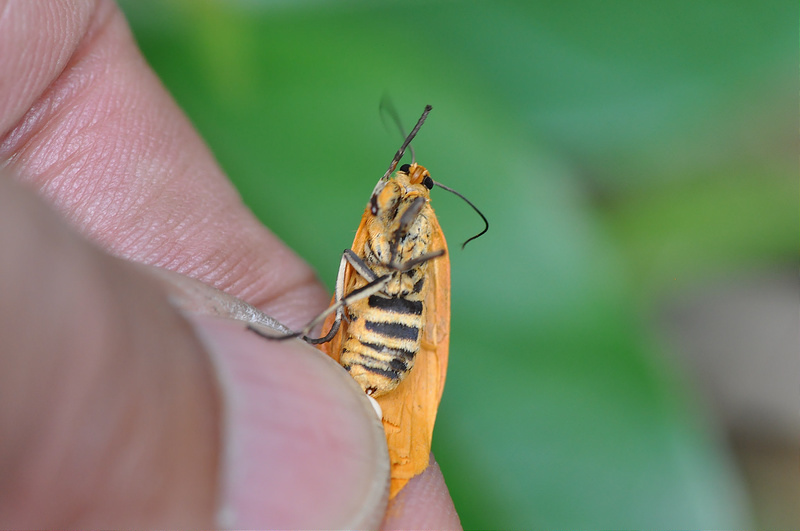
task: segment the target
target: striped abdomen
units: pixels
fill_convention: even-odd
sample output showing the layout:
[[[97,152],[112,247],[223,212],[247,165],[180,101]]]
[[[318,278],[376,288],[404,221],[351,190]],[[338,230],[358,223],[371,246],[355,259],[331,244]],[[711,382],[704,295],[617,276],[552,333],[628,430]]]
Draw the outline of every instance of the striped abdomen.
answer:
[[[391,282],[385,293],[373,295],[354,304],[348,308],[349,325],[339,361],[369,395],[378,396],[394,389],[411,370],[420,347],[421,328],[425,318],[424,298],[425,286],[423,271],[425,264],[403,273],[396,272],[399,282]],[[404,284],[409,278],[416,279],[410,292],[403,291],[392,294],[391,286]]]

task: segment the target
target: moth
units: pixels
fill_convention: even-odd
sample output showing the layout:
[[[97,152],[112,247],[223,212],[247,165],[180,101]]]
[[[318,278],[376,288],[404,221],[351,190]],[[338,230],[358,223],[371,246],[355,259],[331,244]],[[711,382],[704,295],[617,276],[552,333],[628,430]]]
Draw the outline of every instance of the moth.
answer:
[[[448,359],[450,315],[450,266],[445,236],[430,203],[430,191],[437,185],[458,195],[477,211],[487,226],[468,242],[488,231],[488,221],[468,200],[453,190],[434,181],[426,168],[415,162],[396,167],[433,108],[428,105],[392,160],[387,171],[376,185],[368,201],[351,247],[343,252],[331,306],[300,331],[283,337],[300,337],[313,344],[344,367],[367,394],[380,403],[391,463],[390,498],[395,496],[407,481],[427,468],[434,425],[445,382]],[[307,335],[324,320],[322,330],[329,330],[323,337],[314,338]]]

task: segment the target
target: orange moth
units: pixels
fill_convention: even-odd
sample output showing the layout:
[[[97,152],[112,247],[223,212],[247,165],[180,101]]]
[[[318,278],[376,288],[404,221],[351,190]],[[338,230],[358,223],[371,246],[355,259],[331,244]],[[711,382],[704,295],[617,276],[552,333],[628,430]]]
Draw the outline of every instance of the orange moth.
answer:
[[[474,208],[463,196],[433,180],[426,168],[414,162],[394,170],[432,108],[428,106],[394,157],[387,171],[376,185],[366,207],[351,247],[343,253],[331,306],[301,331],[284,337],[300,337],[313,344],[343,366],[367,393],[380,404],[391,464],[390,498],[394,497],[411,478],[425,470],[428,464],[434,425],[444,386],[448,361],[450,306],[450,268],[445,237],[430,203],[430,190],[437,185],[458,195]],[[327,335],[312,339],[307,334],[323,320]],[[479,212],[487,227],[470,241],[488,230],[487,219]]]
[[[402,354],[394,365],[401,375],[403,367],[399,365],[413,361],[413,365],[394,388],[384,393],[370,392],[371,370],[357,365],[361,353],[352,356],[350,350],[343,351],[344,345],[362,343],[353,332],[357,332],[369,346],[381,336],[364,336],[369,317],[342,320],[339,331],[330,342],[320,344],[319,348],[339,363],[348,360],[357,362],[350,367],[351,374],[358,368],[366,392],[373,395],[381,407],[391,465],[390,497],[394,497],[409,479],[422,472],[428,465],[434,425],[445,382],[448,359],[450,315],[450,264],[446,256],[447,246],[443,232],[429,203],[429,190],[422,182],[429,172],[416,163],[394,175],[400,186],[391,192],[390,203],[398,198],[400,204],[409,204],[411,196],[423,198],[425,203],[417,217],[423,217],[426,226],[422,228],[418,248],[408,245],[398,252],[397,262],[402,263],[409,249],[414,256],[408,258],[432,257],[405,271],[395,271],[394,286],[387,286],[395,297],[404,292],[414,294],[414,286],[422,282],[421,308],[418,351],[412,355]],[[364,248],[390,245],[391,231],[374,213],[370,203],[366,208],[351,248],[356,255],[363,258],[367,252]],[[351,293],[367,284],[366,280],[349,265],[344,272],[344,293]],[[397,336],[415,335],[415,326],[407,324],[389,339],[398,350],[407,352],[402,343],[411,341]],[[362,306],[362,313],[370,313],[370,300],[383,294],[376,294],[353,304]],[[388,378],[377,372],[373,373],[380,384],[383,379],[393,380],[390,361]],[[333,326],[337,316],[332,314],[327,319],[323,331]],[[408,316],[401,312],[387,312],[380,317]],[[430,253],[441,253],[436,258]]]

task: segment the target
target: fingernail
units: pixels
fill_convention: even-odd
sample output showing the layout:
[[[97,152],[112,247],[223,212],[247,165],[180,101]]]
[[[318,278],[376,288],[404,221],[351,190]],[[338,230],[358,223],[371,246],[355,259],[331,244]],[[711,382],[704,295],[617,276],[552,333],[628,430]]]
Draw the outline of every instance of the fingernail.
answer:
[[[218,370],[226,414],[223,441],[224,449],[219,526],[231,528],[378,528],[385,512],[388,490],[389,464],[383,428],[366,396],[344,370],[324,354],[300,341],[268,341],[245,329],[241,323],[202,316],[189,317],[212,357]]]

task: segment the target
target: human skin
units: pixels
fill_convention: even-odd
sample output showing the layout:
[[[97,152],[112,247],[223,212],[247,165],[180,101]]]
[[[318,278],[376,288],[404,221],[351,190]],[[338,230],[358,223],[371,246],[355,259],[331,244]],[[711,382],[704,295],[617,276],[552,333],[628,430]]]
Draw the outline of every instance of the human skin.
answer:
[[[250,303],[292,328],[301,325],[327,306],[329,297],[310,268],[252,216],[189,123],[142,58],[116,5],[105,1],[0,2],[0,162],[6,166],[0,177],[0,522],[1,528],[305,527],[461,528],[437,464],[410,482],[385,512],[381,503],[363,507],[370,492],[385,485],[385,470],[376,465],[382,454],[373,411],[356,385],[316,350],[298,341],[268,342],[245,330],[241,323],[177,309],[170,299],[170,287],[134,263],[160,267],[196,279]]]

